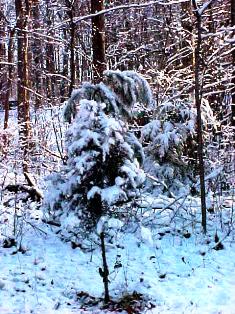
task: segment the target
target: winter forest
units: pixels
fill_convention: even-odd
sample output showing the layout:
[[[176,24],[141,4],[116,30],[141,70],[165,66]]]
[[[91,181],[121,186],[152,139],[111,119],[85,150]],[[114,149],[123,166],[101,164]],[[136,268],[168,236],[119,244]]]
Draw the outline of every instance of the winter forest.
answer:
[[[90,313],[155,314],[160,313],[235,314],[235,51],[235,0],[0,0],[0,314],[77,314]]]

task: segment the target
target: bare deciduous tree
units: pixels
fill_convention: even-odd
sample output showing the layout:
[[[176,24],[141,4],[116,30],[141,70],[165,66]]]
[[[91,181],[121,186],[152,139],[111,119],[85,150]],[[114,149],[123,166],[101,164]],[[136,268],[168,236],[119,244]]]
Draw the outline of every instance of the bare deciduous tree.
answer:
[[[232,56],[233,72],[232,85],[233,83],[232,94],[232,126],[235,127],[235,49],[233,49],[232,52]],[[231,0],[231,26],[234,27],[235,25],[235,0]],[[232,32],[235,33],[235,31]]]
[[[196,18],[197,40],[195,51],[195,66],[194,70],[195,82],[195,103],[197,110],[197,127],[198,149],[198,155],[199,169],[200,181],[201,203],[202,223],[202,227],[205,234],[207,230],[206,211],[206,203],[205,182],[205,178],[204,161],[203,152],[204,148],[202,130],[201,104],[202,94],[202,85],[201,87],[202,80],[201,75],[202,69],[201,56],[202,34],[202,14],[199,9],[195,0],[192,1]]]
[[[106,69],[105,50],[105,30],[104,15],[100,15],[92,17],[92,53],[93,59],[94,75],[93,73],[94,78],[94,82],[96,82],[102,79],[102,75],[104,70]],[[102,0],[96,1],[98,0],[91,0],[91,13],[96,13],[103,10],[104,8],[104,1]]]
[[[23,153],[24,158],[23,163],[23,168],[24,172],[28,172],[28,163],[30,131],[30,123],[29,100],[29,79],[28,56],[28,49],[29,45],[28,40],[28,26],[31,7],[31,1],[27,0],[16,0],[15,3],[16,14],[17,40],[17,49],[18,65],[17,69],[18,81],[17,88],[18,110],[18,120],[20,128],[20,137]]]

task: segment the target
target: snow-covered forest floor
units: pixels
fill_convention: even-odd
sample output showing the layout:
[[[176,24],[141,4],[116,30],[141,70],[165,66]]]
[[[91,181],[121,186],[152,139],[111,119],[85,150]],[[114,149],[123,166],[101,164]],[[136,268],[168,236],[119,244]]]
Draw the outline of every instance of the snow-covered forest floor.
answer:
[[[4,190],[8,184],[21,183],[25,180],[18,170],[18,161],[14,159],[17,153],[13,148],[9,157],[1,159],[0,191],[0,314],[31,314],[108,313],[196,313],[216,313],[231,314],[235,313],[235,274],[234,191],[228,190],[220,195],[214,195],[214,199],[207,198],[209,208],[215,210],[208,212],[208,229],[206,237],[202,232],[201,225],[200,198],[187,195],[177,195],[174,199],[163,195],[154,196],[146,193],[133,202],[123,226],[115,219],[108,220],[109,230],[106,239],[110,295],[113,301],[108,309],[103,307],[104,288],[99,269],[102,265],[102,257],[98,239],[94,237],[94,241],[85,241],[79,246],[61,240],[59,236],[61,228],[43,223],[43,213],[38,203],[30,201],[22,202],[23,196]],[[43,188],[44,175],[49,171],[42,170],[44,166],[57,168],[56,164],[50,163],[43,154],[39,154],[31,172],[39,186]],[[9,145],[14,147],[16,130],[12,129],[13,139]],[[52,130],[45,137],[55,139]],[[38,136],[43,136],[35,127],[34,129]],[[13,236],[17,243],[9,241]]]
[[[115,225],[110,224],[110,230],[114,228],[112,237],[107,245],[107,256],[110,274],[110,292],[113,299],[118,299],[126,295],[136,292],[145,296],[147,308],[139,313],[235,313],[235,297],[233,292],[235,288],[235,234],[233,228],[233,211],[231,207],[233,203],[231,197],[223,198],[222,210],[208,215],[208,235],[203,237],[200,227],[200,211],[198,205],[198,199],[190,197],[176,201],[164,197],[154,198],[144,194],[141,208],[133,210],[133,220],[125,232],[115,229]],[[103,285],[98,269],[102,266],[101,251],[97,244],[90,243],[84,251],[79,248],[72,248],[70,243],[65,243],[60,240],[52,228],[41,221],[42,214],[34,202],[29,206],[14,206],[14,197],[8,202],[10,195],[5,194],[0,209],[1,242],[0,255],[1,262],[0,279],[0,314],[47,313],[107,313],[107,309],[100,309],[102,305]],[[12,236],[14,227],[14,216],[17,233],[17,245],[9,248],[3,248],[8,244],[3,240]],[[221,242],[222,246],[216,247],[215,238],[216,232]],[[170,208],[166,209],[167,204],[173,204]]]
[[[235,314],[235,75],[235,0],[164,0],[113,1],[95,0],[21,0],[17,1],[1,0],[0,5],[0,254],[0,314],[168,314]]]

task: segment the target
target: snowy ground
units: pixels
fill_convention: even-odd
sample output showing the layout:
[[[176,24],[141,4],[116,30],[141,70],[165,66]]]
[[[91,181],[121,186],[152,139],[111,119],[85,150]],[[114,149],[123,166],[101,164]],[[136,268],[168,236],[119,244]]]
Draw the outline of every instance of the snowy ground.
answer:
[[[196,198],[182,198],[177,201],[162,196],[157,199],[145,195],[139,205],[142,209],[136,210],[134,214],[134,221],[126,233],[116,230],[112,243],[107,243],[107,253],[110,275],[110,294],[113,299],[117,299],[134,291],[141,293],[149,300],[148,306],[155,305],[153,309],[147,309],[141,313],[151,314],[162,313],[235,314],[235,231],[233,227],[234,223],[234,200],[228,195],[225,199],[218,197],[215,203],[215,213],[208,213],[208,233],[206,237],[202,236],[200,225],[200,209]],[[85,304],[94,299],[87,297],[87,293],[91,296],[98,298],[103,297],[103,283],[98,271],[102,264],[100,249],[93,244],[86,253],[79,248],[73,249],[70,243],[62,242],[51,226],[45,224],[41,221],[42,211],[32,204],[28,206],[15,201],[15,195],[8,194],[2,189],[9,183],[19,182],[20,177],[16,170],[16,163],[13,159],[0,164],[0,314],[56,314],[109,313],[101,309],[102,303],[89,308]],[[17,247],[4,248],[4,240],[13,235],[14,213],[16,218],[15,222],[17,241]],[[223,250],[214,250],[216,230],[224,248]],[[44,156],[41,156],[40,171],[37,176],[43,177],[42,168]],[[13,140],[11,144],[13,147],[16,136],[12,127]],[[46,134],[45,138],[51,138],[52,134]],[[39,127],[37,135],[41,133]],[[42,144],[44,139],[42,134]]]
[[[136,291],[145,295],[156,307],[142,312],[147,314],[164,313],[218,313],[231,314],[235,313],[235,234],[233,230],[226,236],[231,227],[232,212],[230,208],[224,208],[224,212],[209,215],[208,234],[205,238],[200,234],[199,214],[197,214],[197,199],[188,199],[176,210],[143,209],[141,213],[137,213],[138,221],[143,220],[134,232],[131,228],[129,233],[118,232],[112,243],[108,243],[107,255],[110,273],[110,295],[115,299],[123,295]],[[32,207],[26,213],[18,211],[18,248],[21,241],[23,252],[17,251],[17,247],[3,248],[3,240],[13,232],[12,221],[14,206],[1,206],[0,225],[1,238],[0,253],[0,314],[32,314],[55,313],[61,314],[78,313],[106,313],[107,311],[98,309],[101,304],[85,310],[81,309],[82,302],[86,302],[86,292],[95,297],[102,297],[103,291],[103,284],[98,269],[102,265],[100,251],[97,247],[85,252],[78,248],[72,249],[70,243],[63,243],[51,228],[41,222],[41,211]],[[212,249],[215,245],[214,237],[216,228],[224,246],[223,250]],[[164,207],[163,203],[173,201],[163,198],[152,200],[154,207]],[[80,293],[81,297],[78,302],[76,295]]]

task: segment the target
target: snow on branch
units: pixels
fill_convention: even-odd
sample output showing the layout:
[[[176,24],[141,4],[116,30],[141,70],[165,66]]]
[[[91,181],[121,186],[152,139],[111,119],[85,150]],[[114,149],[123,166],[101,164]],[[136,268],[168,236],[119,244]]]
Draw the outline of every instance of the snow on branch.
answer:
[[[139,4],[135,4],[121,5],[106,9],[100,11],[92,14],[85,15],[80,17],[74,18],[74,23],[78,23],[85,20],[90,19],[97,16],[107,14],[114,11],[117,11],[125,9],[140,9],[148,7],[157,4],[165,6],[176,4],[185,3],[183,2],[188,2],[188,0],[173,0],[169,2],[166,2],[158,0],[156,1],[150,1],[145,3]],[[70,20],[68,19],[54,27],[53,25],[53,29],[57,29],[70,22]]]
[[[106,105],[105,112],[112,112],[115,116],[120,115],[128,117],[132,116],[135,110],[135,105],[139,104],[149,108],[154,106],[154,102],[149,84],[141,75],[133,71],[104,71],[104,81],[95,85],[88,82],[83,83],[79,89],[73,91],[71,97],[66,104],[64,110],[64,114],[65,120],[69,122],[75,117],[79,107],[79,104],[82,99],[93,100],[99,103],[102,103]]]
[[[217,0],[210,0],[206,2],[200,7],[198,7],[197,0],[192,0],[192,2],[195,12],[197,16],[202,16],[202,15],[209,6],[210,5]]]

